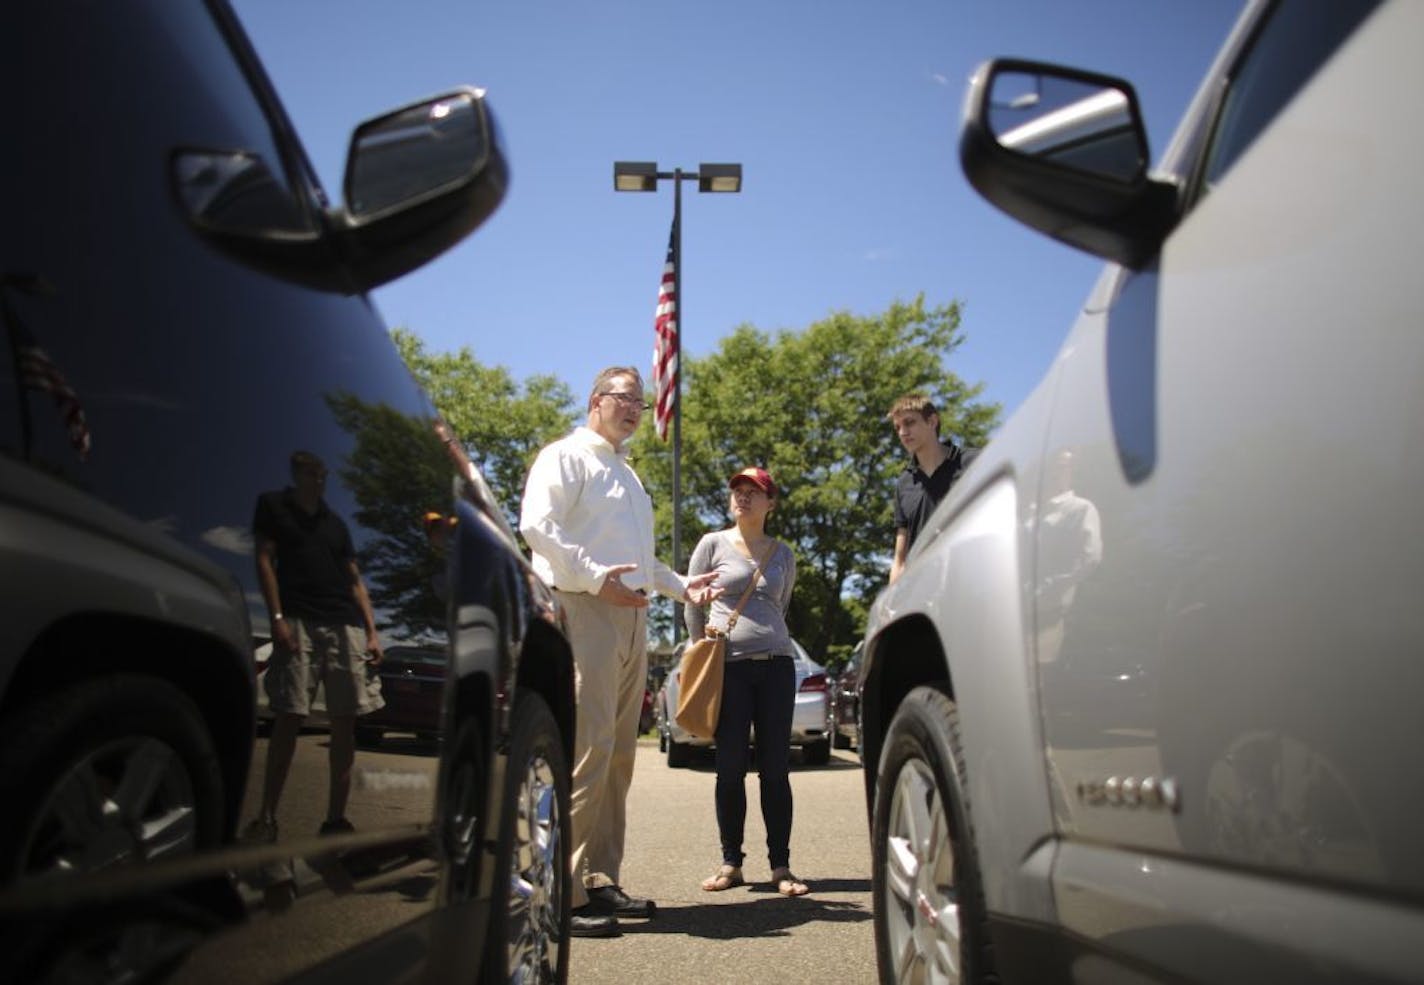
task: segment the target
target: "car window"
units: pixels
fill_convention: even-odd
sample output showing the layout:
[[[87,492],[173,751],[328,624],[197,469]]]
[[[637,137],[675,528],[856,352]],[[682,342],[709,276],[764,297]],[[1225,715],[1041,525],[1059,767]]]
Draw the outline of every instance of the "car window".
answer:
[[[1379,2],[1321,3],[1314,0],[1282,0],[1268,16],[1228,83],[1211,144],[1206,156],[1203,191],[1209,191],[1363,21],[1379,6]]]

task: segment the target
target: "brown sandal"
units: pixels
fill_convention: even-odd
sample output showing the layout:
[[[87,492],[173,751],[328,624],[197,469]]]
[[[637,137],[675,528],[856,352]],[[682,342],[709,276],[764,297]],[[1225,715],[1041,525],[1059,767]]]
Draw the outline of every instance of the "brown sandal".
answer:
[[[795,876],[788,868],[776,869],[772,874],[772,879],[776,884],[777,890],[781,895],[789,897],[797,897],[806,895],[810,891],[808,885]]]
[[[714,875],[707,878],[700,884],[703,891],[714,892],[724,891],[746,884],[740,867],[723,864]]]

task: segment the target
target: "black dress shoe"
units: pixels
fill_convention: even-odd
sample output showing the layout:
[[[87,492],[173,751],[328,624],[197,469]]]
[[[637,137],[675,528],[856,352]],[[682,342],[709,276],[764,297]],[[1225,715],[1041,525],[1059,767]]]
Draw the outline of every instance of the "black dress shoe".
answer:
[[[631,897],[617,885],[586,889],[592,906],[596,906],[599,912],[610,912],[618,916],[650,918],[656,914],[656,903],[650,899]]]
[[[596,909],[592,904],[586,904],[585,906],[573,909],[571,913],[569,933],[571,937],[605,938],[619,936],[621,933],[616,916]]]

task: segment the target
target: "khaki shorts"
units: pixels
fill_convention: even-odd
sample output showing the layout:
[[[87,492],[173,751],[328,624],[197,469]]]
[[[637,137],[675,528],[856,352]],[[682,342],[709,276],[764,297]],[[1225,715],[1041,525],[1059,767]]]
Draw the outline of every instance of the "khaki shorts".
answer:
[[[309,715],[318,685],[324,685],[326,709],[328,716],[363,715],[383,707],[378,674],[368,672],[365,631],[360,627],[289,617],[287,622],[298,638],[296,654],[274,645],[270,663],[264,675],[264,686],[273,712]]]

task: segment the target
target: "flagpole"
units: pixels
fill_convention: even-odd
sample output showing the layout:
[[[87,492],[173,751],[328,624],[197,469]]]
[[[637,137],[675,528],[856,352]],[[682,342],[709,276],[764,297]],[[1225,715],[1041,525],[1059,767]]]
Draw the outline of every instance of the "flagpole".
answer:
[[[674,264],[674,295],[676,306],[676,330],[674,338],[674,365],[676,369],[674,381],[672,430],[673,434],[672,449],[672,566],[675,571],[682,573],[681,546],[681,395],[682,387],[681,336],[684,323],[684,298],[681,286],[682,267],[681,258],[681,191],[683,172],[678,167],[674,172],[673,260]],[[681,640],[683,628],[683,608],[681,602],[674,602],[674,645]]]

